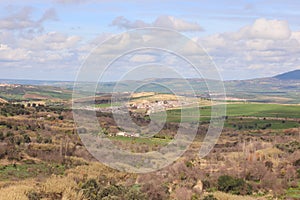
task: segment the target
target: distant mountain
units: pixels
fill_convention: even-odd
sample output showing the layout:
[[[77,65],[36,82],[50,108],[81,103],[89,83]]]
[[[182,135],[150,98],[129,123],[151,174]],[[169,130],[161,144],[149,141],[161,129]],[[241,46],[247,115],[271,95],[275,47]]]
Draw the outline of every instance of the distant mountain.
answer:
[[[300,80],[300,70],[296,70],[292,71],[281,74],[274,76],[274,78],[282,80]]]
[[[296,104],[300,104],[300,70],[296,70],[268,78],[261,78],[246,80],[238,80],[224,81],[224,86],[228,99],[255,102],[275,103]],[[143,92],[174,93],[187,96],[192,96],[195,94],[200,97],[205,98],[210,98],[212,94],[216,96],[220,93],[217,91],[209,91],[207,85],[214,85],[215,80],[193,79],[189,79],[185,80],[173,78],[153,78],[155,79],[139,80],[126,80],[119,82],[109,82],[99,83],[96,92],[97,95],[113,92],[132,92],[130,91]],[[72,96],[73,82],[63,81],[46,81],[24,80],[0,80],[0,98],[9,101],[18,101],[26,99],[49,99],[53,98],[64,99],[71,99]],[[84,92],[89,91],[93,84],[88,82],[81,84],[77,83],[76,89]],[[12,84],[23,85],[21,86],[8,86],[5,84]],[[29,87],[33,85],[35,87]]]

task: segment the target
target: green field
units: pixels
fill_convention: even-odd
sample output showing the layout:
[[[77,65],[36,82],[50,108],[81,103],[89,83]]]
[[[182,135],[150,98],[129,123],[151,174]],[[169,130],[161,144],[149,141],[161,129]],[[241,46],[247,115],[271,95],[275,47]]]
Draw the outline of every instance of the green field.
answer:
[[[285,119],[291,118],[295,118],[300,120],[300,106],[294,105],[268,104],[255,104],[249,103],[243,104],[228,104],[226,109],[227,109],[226,115],[228,118],[225,123],[225,127],[232,127],[238,129],[263,129],[267,128],[278,129],[293,128],[299,126],[298,120],[290,121]],[[197,112],[196,108],[186,108],[184,111],[183,122],[188,122],[199,121],[199,116],[197,116]],[[172,122],[181,122],[181,112],[180,108],[175,110],[167,110],[167,121]],[[206,107],[200,107],[200,121],[204,122],[208,122],[210,119],[211,109],[210,105]]]
[[[229,116],[239,116],[258,117],[262,117],[283,118],[299,118],[300,120],[300,106],[296,105],[292,105],[272,104],[256,104],[248,103],[244,104],[240,103],[241,104],[227,104],[226,108],[227,112],[226,115]],[[211,112],[211,106],[206,106],[208,107],[200,107],[200,115],[204,117],[206,117],[210,116]],[[195,108],[186,108],[184,112],[188,115],[186,116],[192,117],[196,115],[196,111]],[[169,110],[167,113],[171,116],[169,117],[177,116],[181,116],[181,112],[180,108],[175,110]]]
[[[227,115],[230,116],[245,116],[264,117],[269,117],[290,118],[300,118],[300,106],[294,105],[271,104],[251,104],[247,103],[249,104],[228,104],[227,107]]]
[[[298,187],[296,188],[291,188],[287,190],[287,196],[292,198],[299,199],[300,199],[300,182],[298,182]]]
[[[24,163],[25,164],[21,164],[11,165],[13,164],[8,165],[0,166],[0,178],[1,180],[22,179],[35,177],[40,174],[46,175],[57,174],[63,174],[65,170],[65,166],[57,164],[38,163],[32,163],[28,164]]]
[[[121,106],[123,104],[116,102],[118,103],[111,103],[99,104],[95,104],[95,108],[106,108],[118,106]]]
[[[141,138],[128,137],[120,136],[116,136],[114,137],[109,137],[110,140],[114,141],[119,141],[135,143],[151,145],[155,146],[156,145],[165,145],[169,143],[171,141],[168,139],[152,138],[145,138],[139,137]]]
[[[44,91],[30,92],[26,93],[29,94],[34,94],[43,96],[48,97],[60,99],[71,99],[72,97],[72,93],[70,91],[66,92],[60,91],[61,92],[57,91],[52,91],[48,90],[50,91]]]

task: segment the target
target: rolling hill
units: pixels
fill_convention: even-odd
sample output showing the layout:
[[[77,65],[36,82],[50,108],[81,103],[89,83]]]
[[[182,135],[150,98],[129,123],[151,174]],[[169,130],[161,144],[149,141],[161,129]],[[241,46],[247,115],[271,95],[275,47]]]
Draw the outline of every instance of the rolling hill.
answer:
[[[300,80],[300,70],[295,70],[293,71],[288,72],[281,74],[280,74],[276,76],[273,77],[280,80]]]
[[[295,70],[272,77],[247,80],[238,80],[224,81],[224,85],[228,99],[238,99],[251,102],[270,103],[300,104],[300,70]],[[211,80],[197,79],[188,79],[186,80],[170,78],[162,78],[143,80],[131,80],[119,82],[111,82],[99,83],[96,93],[99,95],[112,92],[125,92],[138,90],[135,92],[148,92],[171,93],[170,89],[175,89],[177,94],[187,96],[193,95],[194,93],[200,97],[209,98],[214,91],[208,91],[207,86],[207,82],[214,82]],[[0,88],[0,98],[9,101],[15,101],[31,99],[71,99],[73,86],[73,82],[59,81],[51,81],[5,80],[0,80],[0,83],[4,84],[4,86]],[[89,82],[81,85],[79,84],[81,90],[85,91],[85,88],[90,88]],[[12,84],[18,84],[18,87],[13,86]],[[119,86],[117,90],[115,90],[115,86]]]

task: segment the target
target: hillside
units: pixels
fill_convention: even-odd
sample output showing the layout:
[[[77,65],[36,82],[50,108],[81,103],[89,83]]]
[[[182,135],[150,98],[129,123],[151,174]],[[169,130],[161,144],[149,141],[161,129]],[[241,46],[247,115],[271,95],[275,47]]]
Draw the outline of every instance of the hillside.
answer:
[[[268,78],[263,78],[247,80],[238,80],[224,81],[224,86],[228,100],[243,100],[251,102],[270,103],[299,104],[300,102],[300,70],[296,70]],[[97,94],[109,93],[115,90],[115,92],[125,92],[132,91],[138,88],[137,92],[148,92],[171,93],[170,88],[179,95],[190,96],[194,94],[194,93],[200,97],[209,98],[209,95],[216,91],[208,91],[207,86],[207,82],[214,84],[212,80],[196,79],[188,79],[186,80],[170,78],[161,78],[159,79],[137,80],[128,80],[117,83],[118,82],[107,82],[98,84]],[[9,80],[0,80],[3,85],[0,89],[0,98],[9,101],[15,101],[36,99],[40,100],[47,99],[70,99],[71,97],[73,84],[72,82],[46,81],[31,81]],[[84,91],[86,88],[90,88],[89,83],[78,84],[79,89]],[[142,85],[144,87],[138,87]]]
[[[274,78],[282,80],[300,80],[300,70],[296,70],[288,72],[281,74],[280,74],[276,76],[274,76]]]
[[[68,100],[71,98],[72,94],[72,90],[62,89],[64,88],[59,87],[49,86],[33,85],[11,84],[0,84],[0,102],[5,102],[9,101],[11,102],[32,101],[32,100],[37,101],[41,100],[56,101]]]

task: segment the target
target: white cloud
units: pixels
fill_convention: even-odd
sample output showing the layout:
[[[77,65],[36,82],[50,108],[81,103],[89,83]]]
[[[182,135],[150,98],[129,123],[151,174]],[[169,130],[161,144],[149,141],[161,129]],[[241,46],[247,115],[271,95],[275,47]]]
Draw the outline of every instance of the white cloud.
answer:
[[[156,27],[167,28],[185,32],[186,31],[203,31],[203,28],[198,24],[194,22],[189,22],[182,19],[176,18],[172,16],[168,16],[164,15],[163,16],[159,16],[155,21],[151,23],[147,23],[141,20],[131,21],[122,16],[120,16],[116,18],[112,21],[112,25],[121,28],[129,29],[147,27]]]
[[[290,30],[288,22],[284,20],[269,20],[262,18],[261,19],[257,19],[252,25],[242,28],[236,35],[237,39],[262,39],[279,40],[283,40],[288,39],[291,35],[291,30]]]
[[[159,16],[153,24],[155,26],[160,27],[173,29],[179,31],[203,31],[203,28],[198,24],[194,22],[188,22],[184,20],[170,16]]]
[[[246,40],[245,43],[246,48],[251,50],[252,49],[259,50],[264,51],[262,50],[267,50],[270,46],[274,44],[274,41],[272,40],[256,39],[252,39],[250,40]]]
[[[54,0],[54,2],[65,4],[73,4],[74,2],[74,4],[87,2],[87,0]]]
[[[22,38],[19,40],[19,44],[24,48],[34,50],[67,50],[71,48],[75,48],[78,44],[81,39],[79,36],[68,36],[61,33],[55,32],[48,32],[50,33],[42,34],[31,39],[26,38]]]
[[[24,49],[18,48],[14,49],[7,45],[1,44],[0,47],[0,62],[16,62],[29,59],[32,52]]]
[[[222,48],[226,46],[228,41],[223,35],[219,34],[214,34],[216,35],[212,35],[207,37],[203,40],[199,40],[199,38],[195,38],[194,41],[199,42],[206,46],[207,50],[211,50],[217,48]]]
[[[296,32],[292,32],[291,37],[291,38],[297,40],[300,44],[300,31]]]
[[[80,37],[72,35],[68,35],[57,32],[45,32],[44,27],[45,22],[51,20],[57,20],[56,10],[52,8],[46,9],[39,17],[35,12],[36,10],[31,7],[25,7],[11,6],[8,7],[6,16],[0,18],[0,60],[2,73],[2,77],[12,77],[26,78],[25,75],[32,77],[43,78],[36,74],[44,75],[43,79],[49,77],[49,73],[52,73],[52,77],[59,76],[59,74],[53,75],[55,70],[61,69],[61,74],[73,72],[79,64],[79,57],[80,51],[77,49],[81,41]]]
[[[145,54],[135,54],[137,55],[133,55],[130,59],[131,62],[155,62],[157,59],[157,57],[153,55]]]
[[[300,53],[300,32],[292,32],[287,21],[282,20],[278,20],[256,19],[253,24],[246,26],[235,32],[230,32],[219,34],[217,34],[203,38],[198,38],[197,41],[205,47],[213,58],[218,66],[220,67],[227,78],[232,77],[235,73],[237,79],[249,78],[250,74],[252,77],[265,76],[271,76],[281,72],[291,70],[300,65],[300,59],[298,58]]]
[[[122,16],[120,16],[116,18],[112,21],[111,25],[116,26],[120,28],[130,29],[137,28],[146,27],[151,25],[144,22],[141,20],[137,20],[133,22],[132,22],[124,17]]]
[[[41,18],[37,20],[34,20],[30,17],[33,13],[33,8],[31,7],[24,7],[15,12],[1,19],[0,20],[0,29],[13,30],[20,30],[30,28],[36,29],[40,29],[44,28],[42,26],[43,22],[47,21],[48,20],[53,20],[57,19],[56,13],[54,9],[52,8],[45,11]]]

